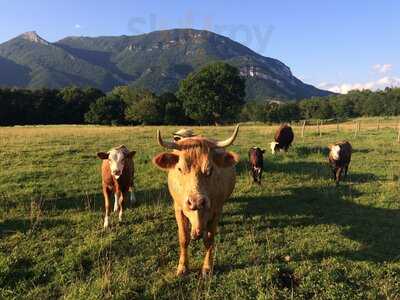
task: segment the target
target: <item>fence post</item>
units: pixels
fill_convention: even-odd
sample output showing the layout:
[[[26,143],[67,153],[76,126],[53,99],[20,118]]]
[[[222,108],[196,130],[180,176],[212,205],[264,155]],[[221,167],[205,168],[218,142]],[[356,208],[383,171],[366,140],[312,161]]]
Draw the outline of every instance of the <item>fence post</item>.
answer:
[[[377,124],[377,131],[381,130],[380,129],[380,119],[378,119]]]
[[[319,130],[319,136],[322,137],[322,131],[320,127]],[[322,128],[323,122],[323,120],[320,120],[320,125]]]
[[[304,119],[303,121],[301,133],[301,136],[304,140],[304,134],[306,122]]]
[[[357,121],[353,121],[354,123],[354,138],[358,137],[357,136],[357,132],[358,134],[357,129]]]
[[[336,121],[336,131],[339,132],[339,122],[337,118]]]
[[[398,121],[398,125],[397,128],[398,126],[397,130],[398,128],[397,142],[400,143],[400,121]]]
[[[319,136],[320,132],[320,124],[318,119],[317,121],[317,133]]]

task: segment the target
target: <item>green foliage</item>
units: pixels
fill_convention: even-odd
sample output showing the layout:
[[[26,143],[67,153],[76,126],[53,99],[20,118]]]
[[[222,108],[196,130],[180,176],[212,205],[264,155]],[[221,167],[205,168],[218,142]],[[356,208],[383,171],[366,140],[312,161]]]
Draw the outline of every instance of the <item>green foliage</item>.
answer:
[[[121,99],[117,97],[112,95],[108,95],[100,98],[95,102],[91,104],[89,110],[85,115],[85,120],[87,123],[108,125],[113,124],[119,124],[122,122],[124,114],[125,104]]]
[[[159,124],[163,122],[162,117],[160,110],[157,96],[150,92],[147,91],[143,93],[138,95],[137,94],[137,98],[132,100],[126,109],[125,114],[125,119],[130,122],[141,124]]]
[[[201,124],[207,124],[218,123],[228,121],[232,121],[239,112],[241,107],[244,103],[245,89],[245,82],[243,78],[239,76],[239,72],[237,68],[222,62],[218,62],[209,65],[194,73],[191,73],[186,79],[181,81],[177,96],[182,101],[186,114],[192,119]]]

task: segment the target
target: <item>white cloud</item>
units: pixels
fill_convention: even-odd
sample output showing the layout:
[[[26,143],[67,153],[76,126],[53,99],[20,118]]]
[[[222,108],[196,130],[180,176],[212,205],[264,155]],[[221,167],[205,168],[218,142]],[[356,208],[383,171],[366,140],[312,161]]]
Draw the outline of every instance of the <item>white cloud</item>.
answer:
[[[392,70],[393,65],[391,64],[376,64],[372,66],[372,69],[376,72],[381,74],[385,74]]]
[[[82,26],[79,24],[75,24],[75,26],[73,26],[77,29],[80,29]]]
[[[394,77],[386,76],[374,81],[367,82],[361,83],[352,83],[332,84],[323,82],[318,85],[319,88],[328,90],[332,92],[338,93],[345,94],[352,90],[367,90],[365,89],[374,90],[382,90],[387,87],[400,87],[400,77]]]

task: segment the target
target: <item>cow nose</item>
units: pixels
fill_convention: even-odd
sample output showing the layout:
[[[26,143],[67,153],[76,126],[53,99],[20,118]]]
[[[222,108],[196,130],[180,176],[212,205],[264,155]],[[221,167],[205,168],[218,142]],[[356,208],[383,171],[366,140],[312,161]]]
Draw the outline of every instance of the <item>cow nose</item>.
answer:
[[[187,202],[186,200],[187,207],[191,210],[196,211],[194,210],[199,210],[204,208],[206,201],[205,197],[201,197],[203,196],[199,197],[188,197]]]

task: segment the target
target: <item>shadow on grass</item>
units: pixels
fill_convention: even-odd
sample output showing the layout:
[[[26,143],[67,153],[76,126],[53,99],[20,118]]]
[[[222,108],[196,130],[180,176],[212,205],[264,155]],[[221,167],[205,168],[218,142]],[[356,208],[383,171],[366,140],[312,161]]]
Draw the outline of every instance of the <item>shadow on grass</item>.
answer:
[[[352,201],[353,197],[357,197],[362,194],[349,186],[344,185],[339,187],[329,186],[321,188],[299,187],[285,189],[285,196],[261,197],[240,197],[234,200],[243,204],[237,215],[242,215],[246,218],[254,216],[265,216],[264,225],[260,225],[256,230],[263,230],[267,228],[297,226],[301,227],[308,226],[314,226],[322,224],[336,225],[342,228],[342,234],[348,238],[358,242],[363,245],[356,251],[352,252],[340,251],[333,253],[318,253],[315,258],[321,258],[329,256],[341,256],[353,260],[366,260],[376,262],[394,261],[399,259],[400,240],[397,235],[400,230],[400,209],[395,210],[371,207],[358,204]],[[308,217],[297,218],[304,215]],[[275,216],[269,219],[268,216]]]
[[[98,193],[79,194],[75,197],[64,197],[61,195],[54,198],[44,199],[42,202],[42,208],[46,211],[66,210],[89,211],[102,211],[104,208],[104,197],[100,190]],[[172,203],[171,197],[170,197],[167,186],[161,188],[155,189],[139,190],[135,191],[135,196],[137,200],[132,206],[128,200],[128,202],[125,207],[127,209],[136,207],[147,204],[153,204],[163,202]],[[114,196],[110,196],[111,205],[113,206],[114,202]]]
[[[304,147],[306,146],[302,146],[294,148],[294,152],[300,157],[307,157],[310,155],[316,154],[320,154],[327,157],[329,153],[329,151],[328,147],[312,146]]]
[[[290,175],[302,175],[314,179],[327,178],[332,179],[332,173],[331,168],[328,162],[326,162],[292,161],[294,162],[266,162],[265,173],[266,171],[265,177],[268,177],[268,173],[284,173]],[[347,181],[355,183],[361,183],[377,181],[379,177],[371,173],[353,173],[352,171],[351,164],[350,164],[347,178],[342,181],[346,182]]]
[[[66,219],[48,218],[44,218],[36,221],[32,221],[29,219],[9,219],[4,221],[0,223],[0,236],[3,237],[11,234],[20,233],[26,234],[30,231],[33,231],[45,229],[48,230],[60,226],[72,226],[74,223]]]

